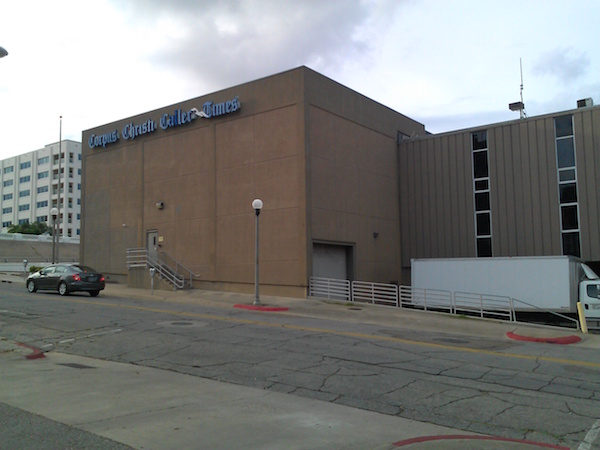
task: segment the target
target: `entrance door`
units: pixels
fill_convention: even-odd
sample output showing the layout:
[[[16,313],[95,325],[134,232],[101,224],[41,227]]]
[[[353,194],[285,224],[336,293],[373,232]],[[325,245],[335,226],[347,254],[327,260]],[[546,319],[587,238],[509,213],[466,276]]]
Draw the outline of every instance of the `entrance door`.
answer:
[[[148,256],[151,260],[156,261],[158,260],[158,231],[154,230],[149,230],[151,231],[147,231],[147,245],[146,247]]]

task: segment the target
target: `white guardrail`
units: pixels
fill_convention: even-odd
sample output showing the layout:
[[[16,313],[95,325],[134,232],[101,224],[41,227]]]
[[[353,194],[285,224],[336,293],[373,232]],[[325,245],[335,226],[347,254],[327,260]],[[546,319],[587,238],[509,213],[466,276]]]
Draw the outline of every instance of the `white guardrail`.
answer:
[[[311,277],[309,285],[309,296],[360,303],[368,303],[383,306],[407,308],[467,315],[473,317],[499,319],[511,321],[516,321],[512,298],[506,297],[458,292],[453,293],[449,291],[430,289],[415,288],[408,286],[357,281],[353,281],[318,277]]]
[[[0,233],[0,240],[15,241],[23,241],[46,242],[52,243],[52,235],[35,235],[16,233]],[[68,243],[79,244],[81,240],[77,237],[67,237],[59,236],[59,243]]]

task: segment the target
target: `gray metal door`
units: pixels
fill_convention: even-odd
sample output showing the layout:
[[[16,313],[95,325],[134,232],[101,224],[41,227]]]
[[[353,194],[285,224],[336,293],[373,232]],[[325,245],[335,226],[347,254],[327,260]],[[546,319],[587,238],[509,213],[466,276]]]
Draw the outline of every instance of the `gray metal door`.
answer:
[[[151,231],[147,231],[147,243],[146,250],[147,248],[148,257],[154,261],[157,261],[158,255],[158,231],[154,230],[149,230]]]
[[[351,262],[349,260],[351,247],[344,245],[313,243],[313,264],[312,275],[315,277],[320,277],[346,280],[352,278],[349,269]]]

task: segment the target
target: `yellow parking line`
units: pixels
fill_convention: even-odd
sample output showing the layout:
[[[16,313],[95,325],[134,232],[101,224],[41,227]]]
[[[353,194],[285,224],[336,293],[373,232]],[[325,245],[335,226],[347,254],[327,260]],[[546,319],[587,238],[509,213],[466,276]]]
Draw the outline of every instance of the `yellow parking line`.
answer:
[[[133,305],[122,305],[98,301],[78,300],[71,298],[61,298],[56,300],[78,303],[88,304],[159,313],[170,314],[180,316],[245,324],[269,327],[336,335],[368,340],[393,342],[424,347],[456,351],[518,359],[541,361],[577,366],[582,366],[600,369],[600,363],[542,356],[529,355],[509,353],[443,344],[434,343],[393,337],[327,329],[296,325],[266,322],[255,320],[218,316],[210,314],[177,311]]]

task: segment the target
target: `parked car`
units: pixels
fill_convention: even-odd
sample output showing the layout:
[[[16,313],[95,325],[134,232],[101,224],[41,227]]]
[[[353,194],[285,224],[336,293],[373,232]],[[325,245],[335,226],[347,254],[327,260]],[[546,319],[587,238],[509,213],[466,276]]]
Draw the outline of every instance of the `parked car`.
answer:
[[[87,266],[75,264],[52,264],[32,274],[27,278],[26,285],[27,290],[32,293],[38,290],[56,290],[61,295],[65,296],[72,292],[79,291],[89,292],[90,296],[95,297],[105,288],[105,278],[102,274]]]

